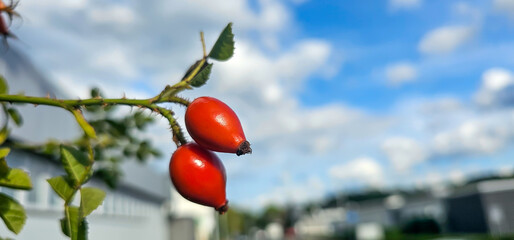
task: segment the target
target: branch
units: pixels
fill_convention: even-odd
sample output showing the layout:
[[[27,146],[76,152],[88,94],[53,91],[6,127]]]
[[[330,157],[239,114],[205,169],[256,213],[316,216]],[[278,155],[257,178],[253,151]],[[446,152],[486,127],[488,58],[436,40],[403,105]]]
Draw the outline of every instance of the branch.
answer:
[[[176,103],[187,107],[189,105],[189,101],[183,98],[172,96],[177,92],[187,88],[188,82],[183,80],[172,87],[174,89],[173,94],[167,94],[168,96],[157,98],[159,95],[150,99],[128,99],[124,98],[118,99],[112,99],[96,98],[72,100],[66,99],[54,99],[43,97],[36,97],[20,95],[12,95],[0,94],[0,102],[19,103],[25,103],[58,107],[74,112],[72,110],[85,106],[102,106],[117,105],[136,106],[141,108],[145,108],[158,113],[167,119],[172,130],[174,142],[179,146],[188,142],[187,141],[184,136],[181,129],[173,115],[172,111],[157,105],[157,103]]]

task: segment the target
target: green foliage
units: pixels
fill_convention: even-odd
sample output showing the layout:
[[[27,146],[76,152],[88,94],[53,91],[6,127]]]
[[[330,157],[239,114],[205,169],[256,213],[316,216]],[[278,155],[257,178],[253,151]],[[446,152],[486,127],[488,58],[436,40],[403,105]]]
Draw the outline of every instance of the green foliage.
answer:
[[[8,167],[5,157],[9,154],[11,148],[0,148],[0,186],[15,189],[28,190],[32,188],[31,180],[29,176],[26,172],[21,169],[11,168]]]
[[[19,233],[25,224],[26,216],[25,212],[22,206],[15,200],[7,195],[0,193],[0,216],[3,220],[8,229],[17,234]]]
[[[91,138],[96,138],[96,133],[94,129],[87,121],[84,117],[79,109],[75,109],[71,111],[76,119],[76,120],[79,125],[83,130],[86,135]]]
[[[4,176],[8,174],[9,170],[9,168],[5,159],[4,158],[0,158],[0,176]]]
[[[250,234],[255,224],[256,219],[252,214],[236,207],[231,207],[223,217],[227,219],[220,220],[220,224],[225,226],[220,226],[220,229],[225,229],[229,232],[227,234],[232,237],[243,234]]]
[[[10,148],[0,148],[0,158],[5,158],[10,152]]]
[[[47,181],[55,192],[58,195],[66,202],[70,202],[75,192],[75,189],[70,185],[69,181],[66,176],[59,176],[48,179],[47,180]]]
[[[216,42],[208,55],[209,58],[215,59],[220,61],[224,61],[230,59],[232,56],[234,52],[234,35],[232,32],[232,23],[229,23],[224,29],[218,38]]]
[[[90,164],[89,160],[86,155],[82,152],[72,147],[68,146],[61,146],[61,161],[66,172],[70,178],[74,186],[80,185],[89,173],[88,167]]]
[[[285,213],[284,209],[274,205],[271,205],[267,206],[259,217],[257,221],[258,221],[258,225],[263,228],[268,224],[275,221],[281,221],[283,218]]]
[[[9,115],[14,122],[17,126],[21,126],[23,124],[23,120],[19,112],[14,108],[10,108],[7,110]]]
[[[9,134],[9,129],[6,127],[5,127],[1,129],[0,132],[0,144],[3,144],[7,138]]]
[[[6,187],[14,189],[28,190],[32,188],[32,186],[30,178],[28,174],[24,171],[20,169],[12,168],[7,171],[7,174],[0,176],[0,186]]]
[[[99,206],[101,205],[106,195],[105,192],[100,189],[90,187],[80,188],[81,194],[81,206],[82,216],[85,217],[87,216]]]
[[[78,207],[69,206],[65,208],[65,217],[61,220],[61,224],[62,232],[73,240],[87,240],[87,228],[88,230],[87,221],[80,215],[80,211]]]
[[[96,176],[103,180],[106,185],[112,189],[116,189],[118,182],[122,175],[121,171],[116,167],[109,168],[105,167],[99,169],[95,171],[94,176]]]
[[[441,228],[436,220],[431,217],[425,216],[418,216],[420,217],[415,217],[406,221],[403,225],[402,227],[402,231],[403,233],[412,234],[418,234],[422,233],[427,234],[437,234],[441,232]]]
[[[7,82],[4,77],[0,75],[0,94],[7,94],[8,92],[8,86]]]
[[[205,84],[209,78],[213,64],[205,62],[204,64],[196,76],[191,80],[190,85],[194,87],[199,87]]]

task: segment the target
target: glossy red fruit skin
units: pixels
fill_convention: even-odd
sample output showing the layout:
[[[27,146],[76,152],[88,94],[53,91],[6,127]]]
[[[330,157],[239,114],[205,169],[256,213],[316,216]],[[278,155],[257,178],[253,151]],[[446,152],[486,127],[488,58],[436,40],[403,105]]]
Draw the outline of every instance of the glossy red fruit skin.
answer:
[[[193,202],[203,205],[213,207],[221,213],[228,211],[228,202],[226,199],[226,174],[225,169],[221,161],[214,153],[202,147],[195,143],[189,143],[179,147],[173,154],[170,161],[169,170],[171,180],[177,191],[185,198]]]
[[[234,111],[227,105],[218,99],[210,97],[199,97],[192,102],[188,107],[185,114],[185,118],[186,128],[192,138],[201,146],[213,151],[231,153],[236,153],[238,156],[246,153],[251,153],[250,145],[247,141],[240,122]]]

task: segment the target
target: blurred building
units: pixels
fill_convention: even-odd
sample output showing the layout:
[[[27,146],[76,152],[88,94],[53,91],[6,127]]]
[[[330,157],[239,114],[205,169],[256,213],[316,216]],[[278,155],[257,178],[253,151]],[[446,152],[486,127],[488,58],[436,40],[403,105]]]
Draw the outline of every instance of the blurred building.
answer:
[[[439,186],[435,189],[406,194],[392,194],[384,198],[366,200],[355,202],[345,202],[343,207],[320,209],[304,215],[295,225],[298,235],[303,236],[336,236],[345,234],[350,228],[358,233],[360,229],[367,229],[371,226],[377,234],[382,230],[403,228],[405,232],[410,223],[411,231],[430,231],[446,233],[485,233],[497,236],[501,236],[514,234],[514,179],[501,179],[499,180],[485,180],[452,189]]]
[[[214,216],[212,208],[202,214],[190,216],[185,213],[189,210],[176,205],[182,201],[172,201],[171,185],[168,174],[159,174],[146,166],[130,160],[121,165],[124,175],[116,190],[109,190],[100,180],[93,178],[87,185],[103,189],[107,194],[103,204],[88,217],[90,239],[100,240],[159,239],[192,239],[207,240],[214,228]],[[1,237],[11,237],[22,240],[43,239],[68,239],[61,232],[59,220],[63,217],[63,202],[53,191],[45,179],[64,174],[62,166],[56,161],[31,152],[13,150],[7,158],[7,162],[12,167],[21,168],[30,173],[34,188],[30,191],[23,191],[0,188],[0,191],[16,198],[26,209],[28,217],[23,230],[17,236],[10,233],[3,224],[0,224]],[[79,136],[81,132],[72,115],[62,109],[44,106],[24,105],[17,107],[23,117],[25,123],[19,128],[14,127],[10,138],[29,143],[42,143],[49,139],[72,140]],[[14,48],[0,54],[0,73],[8,80],[10,93],[21,93],[34,96],[66,98],[66,89],[59,89],[46,80],[29,61]],[[79,204],[79,197],[75,197],[75,205]]]
[[[475,232],[480,233],[487,232],[493,235],[498,236],[514,233],[514,179],[507,180],[493,180],[480,182],[470,185],[465,188],[457,190],[452,196],[447,199],[447,214],[448,230],[451,232]]]
[[[303,216],[296,222],[295,227],[296,232],[298,235],[317,236],[328,236],[336,234],[348,221],[345,209],[341,207],[336,208],[318,209],[312,210],[312,212]]]

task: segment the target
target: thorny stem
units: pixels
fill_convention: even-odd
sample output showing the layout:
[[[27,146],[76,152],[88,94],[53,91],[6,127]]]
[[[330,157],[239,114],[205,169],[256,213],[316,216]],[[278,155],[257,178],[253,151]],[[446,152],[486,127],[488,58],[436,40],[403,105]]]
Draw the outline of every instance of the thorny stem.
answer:
[[[94,98],[73,100],[55,99],[44,97],[36,97],[20,95],[12,95],[0,94],[0,102],[19,103],[27,103],[36,105],[43,105],[59,107],[68,110],[85,106],[89,106],[98,105],[102,106],[117,105],[136,106],[141,108],[145,108],[158,113],[167,119],[171,127],[175,142],[178,146],[187,142],[181,130],[181,129],[173,115],[173,112],[167,109],[158,106],[157,103],[176,103],[187,107],[189,105],[189,101],[185,99],[167,94],[169,96],[147,99],[125,99],[127,98],[114,99]],[[181,81],[173,86],[176,90],[185,89],[189,85],[179,84],[185,81]]]
[[[183,79],[177,83],[171,86],[167,85],[161,93],[154,97],[150,99],[148,99],[150,103],[154,103],[167,102],[163,99],[178,98],[174,96],[185,89],[191,89],[190,83],[192,80],[202,68],[206,61],[208,57],[205,57],[200,60],[196,62]],[[181,103],[178,99],[174,99],[170,102]],[[186,102],[185,106],[189,105],[188,101],[184,99],[181,99]]]

